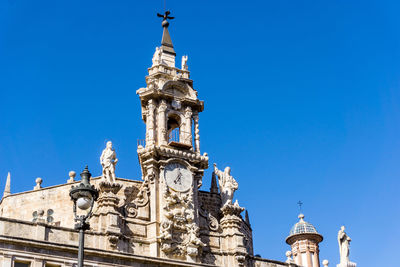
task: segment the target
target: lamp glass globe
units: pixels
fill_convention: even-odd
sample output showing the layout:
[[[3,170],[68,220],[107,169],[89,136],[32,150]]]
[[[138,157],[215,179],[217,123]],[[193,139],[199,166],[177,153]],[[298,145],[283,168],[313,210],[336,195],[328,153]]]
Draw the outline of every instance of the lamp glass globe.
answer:
[[[80,197],[79,199],[78,197],[77,204],[78,208],[82,210],[87,210],[91,205],[91,199],[87,197]]]

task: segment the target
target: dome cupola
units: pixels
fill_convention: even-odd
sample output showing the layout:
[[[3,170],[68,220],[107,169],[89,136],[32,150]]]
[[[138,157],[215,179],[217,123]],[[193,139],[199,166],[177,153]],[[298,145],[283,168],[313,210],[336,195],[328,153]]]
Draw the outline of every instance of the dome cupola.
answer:
[[[308,267],[320,267],[319,258],[319,243],[323,240],[323,236],[317,232],[316,228],[310,223],[305,221],[303,213],[298,215],[299,220],[291,229],[289,235],[286,239],[286,243],[290,245],[291,247],[293,257],[296,264],[301,266]]]
[[[304,214],[299,214],[298,218],[301,220],[298,222],[291,228],[289,236],[295,235],[298,234],[310,233],[314,233],[318,234],[318,233],[315,227],[311,224],[305,221],[304,220]]]

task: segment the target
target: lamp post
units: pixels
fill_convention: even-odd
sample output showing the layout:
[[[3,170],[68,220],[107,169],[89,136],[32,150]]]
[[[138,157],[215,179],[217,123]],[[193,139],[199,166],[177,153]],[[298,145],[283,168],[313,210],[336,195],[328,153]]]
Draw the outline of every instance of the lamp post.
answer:
[[[91,217],[94,204],[98,197],[98,190],[96,190],[94,186],[90,184],[90,180],[91,174],[86,166],[82,173],[80,174],[81,178],[81,183],[76,186],[72,186],[69,193],[72,201],[74,202],[73,209],[75,220],[77,222],[74,229],[79,230],[79,242],[78,263],[78,267],[83,267],[84,257],[84,231],[90,229],[90,224],[86,221]],[[77,215],[77,205],[79,209],[85,211],[89,210],[85,215]]]

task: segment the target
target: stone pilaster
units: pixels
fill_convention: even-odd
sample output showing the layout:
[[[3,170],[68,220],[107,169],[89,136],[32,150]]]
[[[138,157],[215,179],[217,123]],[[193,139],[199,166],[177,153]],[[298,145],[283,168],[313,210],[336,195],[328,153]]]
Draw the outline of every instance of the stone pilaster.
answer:
[[[183,144],[184,143],[191,146],[192,144],[192,110],[189,106],[187,107],[186,107],[184,115],[185,119],[184,126],[185,124],[184,132],[181,132],[181,135],[180,140],[183,140]]]
[[[93,221],[96,221],[98,223],[92,228],[100,232],[105,232],[107,236],[108,242],[99,245],[104,249],[116,249],[118,245],[119,240],[122,235],[121,230],[121,216],[118,210],[118,204],[120,200],[117,194],[123,185],[116,183],[111,183],[107,181],[101,181],[99,184],[99,197],[97,201],[98,206],[96,210],[93,215]]]
[[[240,213],[245,209],[236,204],[235,205],[227,204],[221,208],[223,215],[220,224],[223,232],[222,235],[223,239],[222,242],[221,247],[224,253],[223,260],[223,266],[245,266],[247,253],[246,248],[244,242],[244,235],[240,231],[242,221]]]
[[[320,267],[319,255],[319,251],[318,247],[316,247],[313,255],[313,261],[314,265],[312,266],[319,267]]]
[[[166,115],[167,105],[165,100],[161,100],[161,101],[158,107],[158,123],[157,121],[158,127],[158,144],[159,146],[163,145],[167,145],[167,138],[166,119]]]
[[[146,146],[149,145],[154,145],[155,141],[155,136],[154,131],[155,127],[154,122],[154,113],[155,109],[154,100],[152,99],[151,98],[148,102],[147,108],[146,127]]]
[[[195,142],[195,151],[198,153],[200,153],[200,143],[199,126],[199,119],[198,112],[195,112],[193,116],[194,124]]]

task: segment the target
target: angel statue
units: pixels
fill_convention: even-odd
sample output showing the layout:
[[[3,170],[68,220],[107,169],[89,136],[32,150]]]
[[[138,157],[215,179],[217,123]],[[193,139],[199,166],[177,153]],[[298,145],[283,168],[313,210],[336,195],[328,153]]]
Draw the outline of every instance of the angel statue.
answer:
[[[118,160],[116,157],[116,155],[115,151],[112,146],[112,142],[108,141],[106,145],[106,147],[103,151],[100,158],[100,162],[103,168],[103,173],[102,171],[103,179],[112,183],[115,183],[116,179],[115,172],[115,165],[117,164]]]
[[[220,191],[220,193],[222,201],[222,206],[224,206],[228,204],[232,205],[232,202],[234,193],[238,188],[238,184],[234,178],[230,175],[230,167],[226,167],[224,171],[223,172],[219,170],[218,169],[216,164],[214,162],[214,173],[218,176]]]

